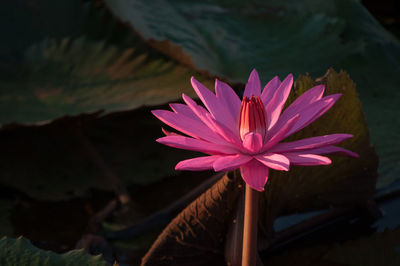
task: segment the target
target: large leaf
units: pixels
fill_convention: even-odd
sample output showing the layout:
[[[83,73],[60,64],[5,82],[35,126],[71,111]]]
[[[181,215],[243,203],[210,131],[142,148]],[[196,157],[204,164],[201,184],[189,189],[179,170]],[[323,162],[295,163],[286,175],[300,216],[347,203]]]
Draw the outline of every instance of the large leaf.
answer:
[[[194,72],[188,70],[182,66],[161,57],[155,58],[149,58],[147,54],[136,53],[134,48],[121,50],[114,46],[107,46],[102,42],[94,42],[81,38],[75,40],[65,39],[61,41],[51,40],[46,40],[32,46],[26,51],[24,66],[12,79],[1,79],[0,84],[0,124],[6,124],[11,122],[30,123],[50,120],[65,115],[76,115],[104,109],[111,111],[135,108],[145,105],[154,105],[178,98],[181,93],[193,94],[189,81]]]
[[[51,265],[97,265],[107,265],[107,263],[103,260],[101,255],[95,256],[90,256],[83,250],[76,250],[70,251],[61,255],[50,251],[44,251],[32,245],[26,238],[20,237],[16,239],[4,237],[0,240],[0,265],[28,265],[32,266],[36,265],[40,266]]]
[[[400,145],[398,135],[400,134],[399,93],[397,87],[400,82],[400,43],[380,25],[357,0],[309,1],[246,1],[201,1],[161,0],[149,2],[142,0],[133,1],[123,0],[106,0],[108,7],[120,19],[128,23],[141,37],[158,50],[196,69],[226,78],[231,81],[245,82],[252,67],[259,70],[261,78],[265,81],[278,74],[283,76],[289,73],[299,74],[307,72],[315,76],[321,75],[329,67],[343,68],[348,71],[357,84],[371,130],[372,142],[376,145],[381,161],[379,171],[381,177],[377,188],[382,188],[400,177]]]
[[[268,78],[278,74],[299,73],[309,72],[315,74],[322,74],[320,70],[325,70],[359,47],[353,44],[343,44],[339,35],[343,32],[344,22],[337,18],[332,18],[320,13],[297,12],[289,9],[285,6],[281,7],[274,4],[257,1],[253,3],[237,1],[233,4],[222,1],[184,1],[176,0],[166,1],[160,0],[149,2],[144,1],[112,0],[106,0],[107,5],[118,18],[129,23],[133,29],[137,32],[154,47],[174,58],[197,69],[228,78],[232,81],[243,81],[247,80],[249,69],[256,68],[261,72],[263,78]]]
[[[3,10],[9,10],[0,20],[5,35],[0,44],[0,126],[14,122],[21,123],[34,123],[52,120],[64,115],[76,115],[100,110],[113,111],[130,109],[145,105],[156,105],[178,98],[183,92],[193,94],[189,81],[194,72],[166,58],[129,32],[125,26],[115,21],[101,5],[88,1],[73,0],[69,1],[63,0],[56,4],[47,0],[36,0],[32,1],[8,1],[1,4]]]

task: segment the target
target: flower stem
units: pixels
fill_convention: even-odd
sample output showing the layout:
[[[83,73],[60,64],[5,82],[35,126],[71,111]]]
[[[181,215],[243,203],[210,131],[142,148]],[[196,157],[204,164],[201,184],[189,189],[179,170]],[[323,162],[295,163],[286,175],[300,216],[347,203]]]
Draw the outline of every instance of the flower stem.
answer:
[[[258,215],[258,199],[259,193],[246,184],[245,199],[244,217],[243,238],[242,261],[242,266],[255,266],[257,259],[257,237]]]

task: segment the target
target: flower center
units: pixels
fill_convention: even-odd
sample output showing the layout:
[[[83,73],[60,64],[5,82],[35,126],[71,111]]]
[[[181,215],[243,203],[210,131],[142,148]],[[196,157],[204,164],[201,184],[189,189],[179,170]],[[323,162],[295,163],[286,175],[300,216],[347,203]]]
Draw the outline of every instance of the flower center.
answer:
[[[240,137],[243,140],[246,134],[250,132],[259,133],[262,137],[263,141],[266,133],[266,120],[265,109],[260,97],[252,95],[250,99],[248,97],[244,97],[242,101],[238,121]]]

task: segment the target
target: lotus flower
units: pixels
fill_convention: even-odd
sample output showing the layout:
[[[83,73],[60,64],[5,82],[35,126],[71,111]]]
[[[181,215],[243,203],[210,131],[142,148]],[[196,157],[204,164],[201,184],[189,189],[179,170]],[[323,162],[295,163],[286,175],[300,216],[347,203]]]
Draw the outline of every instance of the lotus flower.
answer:
[[[293,77],[290,73],[282,82],[275,76],[264,88],[262,92],[258,73],[253,70],[246,85],[242,101],[229,85],[216,79],[215,84],[215,94],[194,78],[191,78],[191,84],[205,107],[199,105],[187,95],[181,95],[186,104],[174,103],[169,105],[173,111],[161,110],[155,110],[151,112],[164,123],[186,135],[164,131],[167,136],[159,138],[157,142],[177,148],[203,152],[209,155],[180,161],[174,169],[195,171],[213,169],[217,171],[228,171],[240,168],[241,176],[248,185],[257,191],[263,191],[268,178],[270,168],[275,170],[288,171],[291,165],[309,166],[330,164],[331,160],[322,154],[339,153],[343,155],[358,157],[356,153],[350,151],[334,145],[354,136],[347,134],[334,134],[314,137],[288,142],[281,141],[310,124],[330,109],[342,94],[335,94],[323,97],[324,85],[315,86],[304,93],[282,112],[284,106],[293,84]]]

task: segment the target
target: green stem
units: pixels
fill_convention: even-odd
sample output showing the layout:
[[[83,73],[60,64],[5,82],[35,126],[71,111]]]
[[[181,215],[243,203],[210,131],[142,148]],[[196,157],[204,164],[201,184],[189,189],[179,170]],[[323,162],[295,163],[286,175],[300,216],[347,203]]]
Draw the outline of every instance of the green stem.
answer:
[[[243,238],[242,261],[242,266],[255,266],[257,259],[257,245],[258,207],[258,199],[259,193],[246,184],[245,201],[244,217]]]

